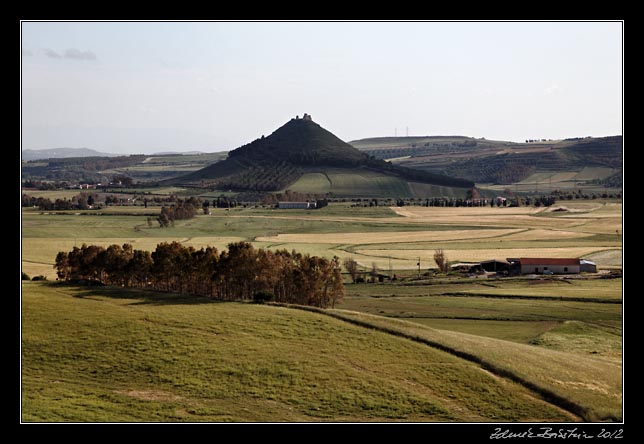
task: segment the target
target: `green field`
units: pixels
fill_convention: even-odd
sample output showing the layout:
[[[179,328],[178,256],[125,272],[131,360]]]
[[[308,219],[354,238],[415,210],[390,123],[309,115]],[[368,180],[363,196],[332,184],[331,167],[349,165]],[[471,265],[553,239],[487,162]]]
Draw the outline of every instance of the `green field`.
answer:
[[[328,169],[321,172],[314,171],[305,173],[293,184],[288,187],[291,191],[323,194],[330,193],[335,196],[346,196],[368,198],[422,198],[439,196],[455,198],[464,198],[466,189],[411,182],[400,178],[373,171],[361,170],[357,171],[334,169]]]
[[[576,417],[540,400],[522,386],[487,373],[477,365],[431,347],[317,314],[283,308],[234,303],[209,303],[204,300],[104,288],[93,290],[50,284],[23,283],[22,388],[22,421],[82,422],[87,421],[279,421],[571,421]]]
[[[323,172],[314,172],[306,173],[293,184],[288,187],[291,191],[323,194],[328,193],[339,196],[374,197],[413,197],[408,184],[406,180],[376,172],[366,171],[336,170],[330,169]]]

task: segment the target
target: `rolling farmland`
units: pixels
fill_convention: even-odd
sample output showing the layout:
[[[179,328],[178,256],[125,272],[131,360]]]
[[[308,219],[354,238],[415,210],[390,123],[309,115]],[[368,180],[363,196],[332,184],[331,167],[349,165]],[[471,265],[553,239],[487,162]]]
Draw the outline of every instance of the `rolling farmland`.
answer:
[[[622,279],[472,279],[449,276],[413,281],[420,255],[423,273],[436,268],[432,257],[435,249],[442,248],[451,262],[522,256],[589,257],[603,270],[621,268],[622,201],[600,200],[557,204],[549,209],[528,207],[504,208],[354,207],[337,202],[319,210],[281,210],[266,208],[211,209],[211,214],[180,221],[165,230],[146,221],[159,208],[113,207],[97,212],[56,213],[25,209],[22,214],[22,265],[25,272],[55,280],[53,264],[56,253],[85,243],[99,245],[131,243],[135,249],[153,250],[157,243],[175,241],[198,248],[209,244],[223,250],[229,242],[248,241],[258,248],[294,250],[314,255],[355,259],[365,273],[375,264],[381,274],[397,273],[403,279],[396,283],[352,284],[346,275],[346,296],[331,317],[284,308],[222,303],[107,287],[94,289],[33,282],[23,282],[24,418],[30,421],[391,421],[531,421],[620,420],[621,412]],[[438,372],[431,362],[440,362],[454,371]],[[370,323],[380,332],[354,324],[356,319]],[[285,379],[294,386],[293,392],[282,390]],[[328,350],[328,354],[311,354],[303,350]],[[176,350],[171,359],[161,352],[165,349]],[[408,341],[403,335],[409,334],[425,339]],[[536,359],[543,369],[529,368]],[[68,356],[84,356],[82,361],[69,360]],[[359,350],[380,350],[367,356]],[[576,363],[564,372],[565,361]],[[281,351],[292,350],[287,360]]]

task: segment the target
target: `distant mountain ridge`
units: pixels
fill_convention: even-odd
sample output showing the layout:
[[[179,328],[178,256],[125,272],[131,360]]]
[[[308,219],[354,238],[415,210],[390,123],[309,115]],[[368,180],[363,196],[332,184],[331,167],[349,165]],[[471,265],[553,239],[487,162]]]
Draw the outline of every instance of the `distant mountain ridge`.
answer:
[[[28,149],[22,150],[22,160],[26,161],[35,160],[55,158],[95,157],[115,157],[120,155],[118,154],[101,152],[87,148],[52,148],[50,149],[44,149],[36,150]]]
[[[192,173],[163,182],[177,184],[188,184],[208,187],[241,191],[278,191],[294,183],[304,174],[312,170],[323,171],[329,168],[344,169],[350,172],[369,171],[410,181],[449,187],[471,188],[475,184],[471,181],[399,166],[377,159],[356,149],[316,123],[307,113],[301,118],[297,117],[292,119],[268,136],[263,136],[228,153],[228,158]]]

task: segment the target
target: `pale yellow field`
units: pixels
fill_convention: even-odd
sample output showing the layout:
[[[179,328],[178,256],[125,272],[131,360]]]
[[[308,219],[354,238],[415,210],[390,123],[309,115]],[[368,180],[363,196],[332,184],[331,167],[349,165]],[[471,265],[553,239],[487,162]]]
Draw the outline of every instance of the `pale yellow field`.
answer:
[[[256,238],[257,241],[272,242],[318,244],[373,244],[407,242],[420,242],[466,240],[485,238],[491,238],[516,233],[521,230],[515,229],[489,229],[487,230],[456,230],[434,231],[389,232],[371,233],[344,233],[322,234],[280,234],[276,236],[260,237]],[[580,236],[578,233],[570,233],[573,235]]]
[[[622,203],[576,202],[569,203],[565,202],[560,205],[556,205],[548,209],[523,207],[509,208],[490,208],[486,207],[474,208],[391,207],[399,215],[405,216],[404,220],[430,223],[435,224],[449,224],[483,226],[499,226],[535,229],[566,230],[597,234],[612,234],[619,230],[621,234],[622,222]],[[562,207],[569,208],[570,213],[556,213],[551,210]]]
[[[394,206],[393,211],[406,218],[406,222],[412,222],[451,225],[466,225],[486,227],[491,226],[501,226],[517,228],[572,228],[583,224],[587,220],[565,220],[560,217],[546,217],[543,209],[527,208],[523,207],[515,208],[490,208],[486,207],[476,208],[454,208],[408,207],[398,208]]]

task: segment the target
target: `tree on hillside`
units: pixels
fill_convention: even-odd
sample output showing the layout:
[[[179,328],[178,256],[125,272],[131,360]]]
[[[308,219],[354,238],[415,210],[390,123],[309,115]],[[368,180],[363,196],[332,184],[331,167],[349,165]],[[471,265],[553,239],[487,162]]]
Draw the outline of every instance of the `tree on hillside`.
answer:
[[[357,262],[353,259],[352,258],[348,258],[344,260],[344,266],[350,275],[353,282],[355,284],[358,276],[358,266]]]
[[[448,258],[447,257],[442,249],[436,249],[433,258],[438,267],[441,272],[447,273],[449,270]]]

